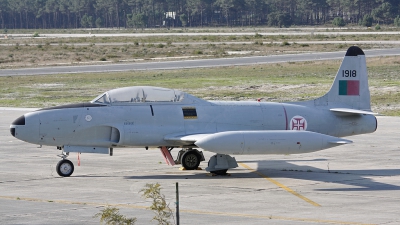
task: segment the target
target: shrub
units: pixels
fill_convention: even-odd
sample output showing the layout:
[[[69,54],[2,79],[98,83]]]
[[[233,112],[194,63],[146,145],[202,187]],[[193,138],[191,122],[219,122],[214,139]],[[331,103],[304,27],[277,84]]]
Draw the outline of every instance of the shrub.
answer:
[[[179,17],[180,20],[182,24],[182,26],[186,27],[188,22],[188,16],[185,14],[181,14]]]
[[[398,27],[400,27],[400,16],[397,16],[394,20],[394,25]]]
[[[124,224],[128,225],[132,225],[136,222],[136,218],[128,218],[124,216],[119,213],[119,209],[114,207],[107,206],[107,207],[102,210],[101,211],[101,212],[96,214],[94,217],[100,217],[100,223],[104,223],[103,222],[108,225]]]
[[[363,19],[360,21],[361,23],[360,25],[368,27],[371,27],[373,22],[373,18],[372,16],[368,14],[369,15],[364,15]]]
[[[159,183],[155,183],[157,184],[146,184],[144,189],[143,189],[139,192],[142,192],[142,197],[146,198],[147,199],[153,199],[152,204],[149,208],[155,213],[155,215],[152,219],[158,221],[159,224],[163,224],[167,225],[171,224],[170,219],[173,215],[172,211],[169,207],[169,203],[168,205],[165,200],[165,196],[161,193],[161,188]]]
[[[342,17],[337,17],[333,20],[332,24],[339,27],[342,27],[346,25],[346,23]]]

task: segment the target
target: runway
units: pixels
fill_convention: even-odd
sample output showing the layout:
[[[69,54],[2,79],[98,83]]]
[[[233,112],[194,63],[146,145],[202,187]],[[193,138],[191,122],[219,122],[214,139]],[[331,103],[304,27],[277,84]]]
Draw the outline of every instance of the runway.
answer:
[[[241,166],[230,171],[231,176],[207,176],[205,170],[193,171],[184,171],[166,165],[158,149],[114,149],[114,156],[90,154],[81,154],[81,166],[77,166],[77,155],[72,153],[69,159],[75,163],[75,173],[70,178],[59,178],[55,170],[59,152],[55,147],[37,146],[25,143],[12,137],[9,131],[9,123],[29,109],[0,108],[0,136],[2,144],[0,151],[0,224],[99,224],[99,218],[93,218],[106,204],[119,207],[121,213],[129,217],[137,217],[137,224],[149,224],[153,214],[148,208],[151,202],[142,198],[139,192],[146,183],[160,183],[164,194],[171,208],[175,208],[175,183],[179,182],[180,198],[180,224],[394,224],[400,224],[399,206],[400,200],[400,148],[397,142],[399,134],[400,117],[378,117],[378,130],[371,134],[347,137],[355,143],[308,154],[283,155],[235,156]],[[206,162],[214,153],[205,152]],[[200,166],[206,168],[205,161]]]
[[[276,31],[272,31],[264,28],[259,30],[258,32],[220,32],[207,29],[209,31],[182,32],[182,29],[175,29],[168,32],[164,29],[157,30],[151,29],[147,32],[134,32],[130,31],[125,33],[121,32],[121,33],[113,31],[112,33],[101,33],[97,29],[93,30],[87,29],[87,33],[40,33],[38,38],[79,38],[102,37],[133,37],[140,38],[166,36],[253,36],[257,34],[264,36],[310,36],[314,35],[335,36],[362,35],[399,35],[400,31],[352,31],[344,28],[342,31],[321,31],[321,29],[317,29],[313,28],[309,29],[300,28],[288,29],[280,29]],[[32,38],[32,34],[8,34],[8,38],[20,39],[21,38]],[[325,30],[329,28],[323,28],[322,30]]]
[[[266,64],[271,63],[275,63],[296,62],[305,61],[328,60],[343,59],[346,52],[346,50],[335,52],[310,53],[262,56],[228,58],[206,59],[175,61],[152,62],[140,63],[125,63],[113,64],[91,65],[67,66],[33,68],[13,69],[0,69],[0,76],[34,75],[58,74],[77,73],[115,72],[149,70],[160,70],[211,67],[216,67],[240,65]],[[366,57],[378,57],[400,55],[400,48],[392,48],[390,49],[379,49],[365,50]]]

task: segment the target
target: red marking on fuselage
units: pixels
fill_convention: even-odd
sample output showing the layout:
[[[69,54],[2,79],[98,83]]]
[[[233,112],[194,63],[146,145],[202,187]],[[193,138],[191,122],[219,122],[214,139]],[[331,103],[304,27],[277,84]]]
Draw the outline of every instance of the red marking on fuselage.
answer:
[[[293,130],[306,130],[307,128],[307,122],[305,118],[301,116],[297,115],[298,116],[295,116],[291,119],[290,124],[290,129]]]
[[[301,122],[303,119],[304,118],[293,118],[292,121],[292,126],[293,130],[304,130],[305,128],[305,121]]]

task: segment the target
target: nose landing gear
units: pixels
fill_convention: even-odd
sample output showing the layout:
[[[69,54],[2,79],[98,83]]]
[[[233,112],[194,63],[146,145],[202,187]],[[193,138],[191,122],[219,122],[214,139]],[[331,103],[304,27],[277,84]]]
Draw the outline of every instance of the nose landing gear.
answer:
[[[72,162],[66,159],[63,159],[57,163],[56,170],[58,174],[59,175],[64,177],[68,177],[72,174],[74,170],[74,166]]]
[[[66,177],[67,177],[71,176],[74,171],[74,166],[72,162],[70,160],[66,159],[69,155],[69,152],[65,152],[63,151],[61,155],[57,155],[62,158],[62,160],[58,162],[56,166],[56,170],[59,176]]]

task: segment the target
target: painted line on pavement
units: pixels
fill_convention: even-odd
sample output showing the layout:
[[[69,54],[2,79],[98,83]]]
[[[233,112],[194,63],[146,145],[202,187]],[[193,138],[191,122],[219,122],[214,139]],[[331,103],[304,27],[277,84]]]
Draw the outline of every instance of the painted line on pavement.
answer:
[[[255,173],[281,188],[307,202],[317,207],[321,207],[321,205],[311,200],[300,194],[288,187],[269,177],[253,169],[247,165],[239,162],[238,164],[254,173]]]

